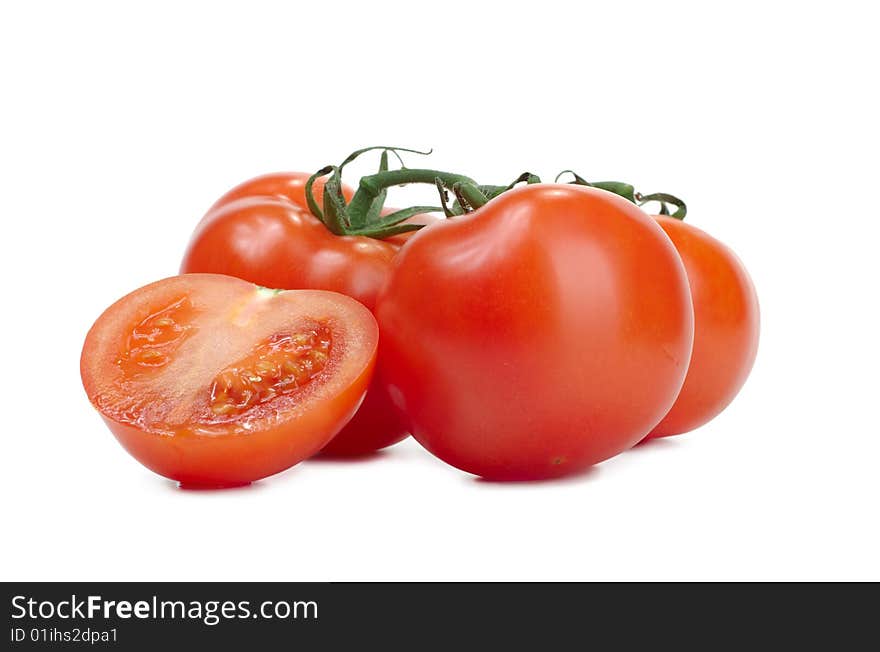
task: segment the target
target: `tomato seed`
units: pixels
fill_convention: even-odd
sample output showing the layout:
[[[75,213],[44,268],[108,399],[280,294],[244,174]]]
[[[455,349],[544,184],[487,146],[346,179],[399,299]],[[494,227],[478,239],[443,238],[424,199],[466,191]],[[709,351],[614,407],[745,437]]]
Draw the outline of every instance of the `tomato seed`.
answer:
[[[152,368],[163,366],[170,360],[170,354],[188,334],[191,328],[188,323],[192,315],[193,307],[188,298],[184,297],[150,315],[134,326],[127,340],[125,350],[117,362],[124,370],[127,375],[136,375]]]
[[[236,415],[268,401],[281,394],[288,393],[308,382],[323,370],[329,360],[331,341],[329,329],[323,324],[311,330],[289,334],[276,334],[254,350],[247,358],[237,362],[217,375],[210,387],[210,407],[215,416]]]

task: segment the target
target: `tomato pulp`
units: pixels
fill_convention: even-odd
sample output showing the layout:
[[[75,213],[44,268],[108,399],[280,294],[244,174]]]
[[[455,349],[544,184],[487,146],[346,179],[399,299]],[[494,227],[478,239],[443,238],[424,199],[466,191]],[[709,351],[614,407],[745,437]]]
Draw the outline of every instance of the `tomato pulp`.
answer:
[[[694,346],[687,375],[679,396],[669,412],[648,436],[658,437],[684,433],[707,423],[729,405],[744,384],[756,357],[760,329],[759,306],[754,286],[745,268],[735,254],[721,242],[699,229],[678,219],[656,215],[656,220],[671,239],[683,261],[688,277],[694,306],[695,326]]]
[[[306,209],[304,188],[309,175],[304,173],[278,173],[255,178],[231,190],[214,204],[195,230],[181,264],[181,273],[200,272],[227,274],[267,287],[290,289],[311,289],[335,291],[353,297],[372,310],[380,287],[385,283],[400,245],[410,234],[402,234],[386,241],[360,236],[336,236]],[[352,420],[322,452],[340,455],[363,454],[388,446],[404,438],[407,433],[377,374],[362,406]],[[316,199],[321,197],[323,182],[319,181],[314,188]],[[417,224],[432,220],[429,216],[418,216]],[[342,192],[350,198],[352,190],[345,188]]]
[[[549,185],[530,185],[504,193],[470,215],[448,220],[416,234],[402,249],[376,307],[383,347],[379,362],[387,388],[418,441],[439,458],[470,473],[494,479],[538,479],[566,475],[613,456],[640,441],[670,410],[685,377],[693,341],[693,309],[684,265],[668,237],[648,215],[623,198],[591,187]]]
[[[351,418],[365,395],[375,361],[379,330],[371,313],[354,299],[325,291],[273,291],[231,277],[211,274],[193,274],[169,278],[141,288],[117,301],[98,318],[86,337],[81,359],[81,376],[88,397],[122,445],[144,465],[159,474],[190,486],[228,486],[248,483],[286,469],[320,450]]]

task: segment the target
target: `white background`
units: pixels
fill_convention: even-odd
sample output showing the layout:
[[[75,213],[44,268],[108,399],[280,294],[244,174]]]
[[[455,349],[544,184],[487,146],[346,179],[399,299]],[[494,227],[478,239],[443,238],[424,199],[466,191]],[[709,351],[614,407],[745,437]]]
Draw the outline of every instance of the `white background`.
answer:
[[[4,3],[0,13],[0,220],[3,235],[2,404],[2,579],[200,580],[487,579],[880,579],[878,377],[878,253],[880,242],[876,17],[868,16],[870,3],[740,3],[727,10],[710,3],[493,3],[447,2],[280,3]],[[430,164],[500,183],[527,169],[548,176],[572,166],[591,179],[630,179],[645,191],[669,190],[688,199],[691,221],[734,247],[750,270],[761,298],[763,326],[759,357],[747,386],[726,413],[698,432],[640,447],[565,482],[508,485],[481,482],[433,459],[412,440],[360,463],[309,462],[245,490],[185,492],[142,468],[121,449],[90,407],[80,384],[77,361],[86,330],[105,307],[129,290],[175,272],[190,232],[208,205],[229,187],[259,173],[287,169],[312,170],[370,143],[435,148]]]

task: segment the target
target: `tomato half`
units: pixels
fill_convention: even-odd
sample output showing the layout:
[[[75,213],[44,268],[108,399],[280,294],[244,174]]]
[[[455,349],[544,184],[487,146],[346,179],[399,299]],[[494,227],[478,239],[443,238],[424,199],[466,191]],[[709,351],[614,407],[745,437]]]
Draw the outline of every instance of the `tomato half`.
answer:
[[[375,309],[382,339],[381,369],[393,401],[406,416],[413,435],[427,449],[450,464],[474,474],[495,479],[535,479],[566,475],[611,457],[640,441],[667,414],[684,380],[693,341],[693,312],[686,274],[680,257],[657,223],[630,202],[603,190],[567,185],[529,185],[503,194],[468,216],[451,219],[416,234],[401,251]]]
[[[231,275],[267,287],[290,289],[313,289],[334,291],[353,297],[371,309],[375,306],[377,293],[388,277],[392,262],[404,237],[398,236],[388,242],[360,236],[336,236],[305,208],[304,187],[309,175],[305,173],[278,173],[255,178],[231,190],[213,205],[195,230],[181,264],[181,273],[205,272]],[[362,407],[352,420],[323,452],[332,454],[352,455],[370,452],[400,441],[408,434],[378,377],[374,381]],[[323,185],[316,185],[315,195],[320,198]],[[343,193],[350,197],[352,191],[345,189]],[[424,223],[431,218],[425,218],[416,223]]]
[[[683,261],[688,277],[693,300],[695,325],[694,346],[686,379],[677,400],[663,420],[654,428],[648,437],[657,437],[684,433],[707,423],[729,405],[744,384],[756,357],[760,329],[759,306],[754,286],[744,266],[735,254],[722,243],[696,227],[674,218],[657,215],[656,220],[671,239]]]
[[[378,332],[373,315],[350,297],[323,291],[273,291],[228,276],[197,274],[169,278],[138,289],[115,303],[98,318],[86,337],[81,359],[81,375],[87,395],[121,444],[140,462],[158,474],[191,486],[224,486],[248,483],[281,471],[316,453],[350,420],[365,394],[375,362]]]

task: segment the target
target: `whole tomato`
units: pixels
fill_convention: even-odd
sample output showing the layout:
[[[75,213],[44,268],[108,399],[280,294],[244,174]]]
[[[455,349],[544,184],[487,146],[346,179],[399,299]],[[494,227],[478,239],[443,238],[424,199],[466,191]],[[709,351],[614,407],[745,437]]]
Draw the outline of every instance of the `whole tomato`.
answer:
[[[310,174],[293,172],[264,175],[246,182],[229,191],[212,206],[195,230],[181,264],[181,273],[206,272],[231,275],[269,288],[330,290],[353,297],[373,311],[380,286],[384,284],[403,239],[399,234],[393,241],[384,241],[362,236],[339,236],[333,234],[306,209],[304,190]],[[375,375],[364,402],[352,420],[322,451],[329,454],[352,455],[367,453],[396,443],[406,436],[407,432],[389,399],[382,380]],[[314,196],[321,197],[324,183],[319,180],[314,187]],[[343,187],[343,193],[350,199],[352,190]]]
[[[389,281],[380,294],[375,313],[380,325],[382,375],[396,406],[405,414],[412,434],[427,449],[451,465],[486,478],[516,480],[548,478],[572,473],[615,455],[643,439],[669,411],[684,381],[693,342],[693,310],[684,265],[672,244],[655,221],[633,204],[606,191],[587,187],[536,184],[508,191],[469,215],[451,219],[416,234],[398,254]]]
[[[725,245],[698,228],[672,217],[656,216],[656,220],[672,241],[681,257],[688,276],[694,309],[694,346],[687,375],[679,396],[669,412],[648,436],[658,437],[684,433],[707,423],[729,405],[743,385],[753,365],[757,352],[760,323],[758,301],[754,286],[745,268],[735,254]]]

